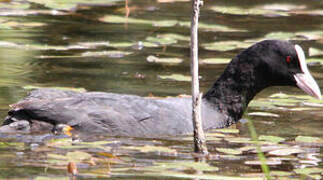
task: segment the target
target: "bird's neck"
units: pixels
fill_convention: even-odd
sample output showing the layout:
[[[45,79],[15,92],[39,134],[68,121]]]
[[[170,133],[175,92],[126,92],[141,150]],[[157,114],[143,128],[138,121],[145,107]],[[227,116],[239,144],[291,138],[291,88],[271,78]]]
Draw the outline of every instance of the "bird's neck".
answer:
[[[260,78],[263,77],[258,73],[254,71],[254,64],[245,63],[243,64],[239,63],[233,61],[229,64],[224,72],[218,80],[214,84],[210,90],[203,96],[204,100],[215,106],[212,106],[222,113],[228,115],[228,125],[232,124],[232,123],[237,121],[241,118],[249,103],[253,99],[255,95],[268,85],[263,84],[264,81]],[[240,68],[235,68],[235,66],[240,66]]]

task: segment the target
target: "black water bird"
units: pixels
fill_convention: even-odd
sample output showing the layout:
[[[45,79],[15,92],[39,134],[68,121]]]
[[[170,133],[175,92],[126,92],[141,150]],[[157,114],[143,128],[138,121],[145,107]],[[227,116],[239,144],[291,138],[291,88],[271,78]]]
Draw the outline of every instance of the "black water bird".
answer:
[[[28,97],[12,106],[1,128],[0,132],[30,132],[42,130],[51,130],[63,124],[87,133],[104,133],[108,135],[129,136],[162,136],[192,133],[193,129],[191,117],[191,98],[163,98],[159,99],[120,94],[99,92],[88,92],[84,93],[44,88],[32,91]],[[249,103],[259,91],[271,86],[294,86],[298,87],[310,95],[320,99],[321,95],[320,89],[308,70],[306,65],[304,52],[301,47],[285,41],[267,40],[255,44],[238,54],[227,66],[224,72],[211,88],[204,94],[202,102],[202,109],[203,128],[206,130],[226,127],[238,121],[242,116]]]

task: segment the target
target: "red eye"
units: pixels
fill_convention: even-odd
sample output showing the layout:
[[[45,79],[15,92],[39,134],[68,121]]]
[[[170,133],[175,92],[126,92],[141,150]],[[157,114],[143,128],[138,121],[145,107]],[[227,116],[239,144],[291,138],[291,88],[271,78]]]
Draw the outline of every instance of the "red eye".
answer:
[[[291,62],[291,56],[287,56],[286,58],[286,62],[289,63]]]

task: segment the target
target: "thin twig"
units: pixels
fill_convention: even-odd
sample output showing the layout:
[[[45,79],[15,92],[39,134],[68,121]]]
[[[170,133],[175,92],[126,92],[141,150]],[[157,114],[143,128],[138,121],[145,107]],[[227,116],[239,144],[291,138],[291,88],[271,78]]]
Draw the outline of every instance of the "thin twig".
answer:
[[[199,9],[201,4],[201,0],[193,0],[192,4],[192,8],[191,31],[191,63],[192,85],[192,117],[194,132],[194,151],[198,153],[208,154],[207,147],[206,148],[205,138],[202,126],[201,112],[202,96],[199,91],[198,67],[198,27]]]

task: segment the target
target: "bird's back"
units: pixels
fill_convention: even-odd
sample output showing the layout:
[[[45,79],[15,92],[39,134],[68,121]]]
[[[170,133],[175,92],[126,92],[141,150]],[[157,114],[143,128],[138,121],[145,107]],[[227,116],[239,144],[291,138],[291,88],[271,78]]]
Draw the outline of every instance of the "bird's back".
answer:
[[[39,89],[31,92],[27,98],[13,105],[13,109],[9,115],[9,119],[14,118],[18,119],[25,118],[30,121],[44,121],[54,125],[61,124],[66,124],[82,131],[90,132],[105,133],[107,135],[130,136],[162,136],[184,134],[192,133],[193,129],[191,117],[191,98],[174,97],[168,98],[153,98],[111,93],[95,92],[89,92],[83,93],[71,91],[65,91],[53,89]],[[203,103],[204,129],[223,127],[222,120],[217,120],[223,118],[222,115],[208,107],[207,103]]]

